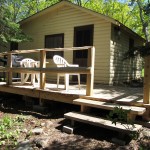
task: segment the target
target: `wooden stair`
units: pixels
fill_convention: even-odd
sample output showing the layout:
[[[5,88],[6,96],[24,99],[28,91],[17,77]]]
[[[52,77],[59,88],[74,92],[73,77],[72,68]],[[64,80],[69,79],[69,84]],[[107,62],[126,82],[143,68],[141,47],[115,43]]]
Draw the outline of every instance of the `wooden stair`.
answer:
[[[142,107],[130,106],[124,105],[113,103],[104,102],[92,100],[82,99],[77,99],[73,100],[73,103],[78,105],[91,107],[103,109],[108,110],[112,110],[116,107],[122,108],[124,110],[130,110],[131,115],[132,114],[139,115],[143,115],[143,114],[146,110],[146,108]]]
[[[113,130],[126,132],[133,131],[137,131],[143,127],[140,125],[134,124],[134,126],[129,124],[122,124],[118,122],[117,121],[116,125],[111,123],[113,122],[112,121],[102,118],[95,116],[91,116],[90,113],[87,108],[95,108],[108,110],[112,110],[116,107],[122,108],[122,110],[129,110],[128,114],[127,119],[130,120],[134,121],[137,114],[138,115],[142,115],[146,112],[146,108],[142,107],[130,106],[113,103],[104,102],[102,101],[92,100],[80,98],[78,99],[73,100],[73,104],[80,105],[81,105],[81,112],[71,112],[64,114],[64,116],[66,119],[70,119],[72,124],[72,127],[74,126],[74,123],[75,121],[89,124],[105,128]],[[68,127],[65,126],[64,129],[64,131],[69,129],[70,131],[68,132],[72,133],[73,132],[73,128],[68,128]]]
[[[89,124],[105,128],[112,130],[124,132],[128,132],[133,131],[131,132],[139,131],[142,127],[141,125],[135,124],[133,125],[135,126],[124,124],[122,124],[118,122],[115,124],[111,124],[113,123],[109,120],[105,119],[95,116],[91,116],[91,115],[79,112],[71,112],[64,114],[64,116],[66,119],[70,119],[71,121],[75,121]]]

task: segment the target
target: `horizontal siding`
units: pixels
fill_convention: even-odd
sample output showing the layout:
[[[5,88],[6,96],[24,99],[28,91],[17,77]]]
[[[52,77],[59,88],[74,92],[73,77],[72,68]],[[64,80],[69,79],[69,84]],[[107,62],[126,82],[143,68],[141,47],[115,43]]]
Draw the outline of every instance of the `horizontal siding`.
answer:
[[[141,45],[142,43],[138,41],[139,40],[135,37],[130,37],[132,36],[128,34],[122,30],[121,29],[121,34],[119,38],[114,34],[114,26],[112,26],[112,33],[111,42],[110,59],[110,83],[112,84],[116,83],[120,83],[131,79],[134,78],[139,77],[142,66],[141,65],[142,60],[141,59],[133,60],[135,61],[128,60],[124,60],[125,53],[128,51],[129,47],[129,38],[130,38],[134,39],[135,45]]]
[[[110,52],[109,54],[110,46],[110,36],[111,24],[108,22],[104,20],[86,13],[78,10],[69,6],[66,6],[54,12],[49,13],[33,20],[22,25],[23,30],[33,38],[32,42],[25,43],[19,46],[19,49],[24,49],[43,48],[44,46],[44,41],[45,35],[64,33],[65,38],[64,41],[64,46],[67,47],[73,47],[74,27],[87,25],[94,24],[94,41],[93,45],[94,45],[96,49],[95,70],[95,82],[99,82],[99,83],[103,82],[108,83],[109,81],[109,62]],[[72,63],[73,57],[73,52],[65,52],[64,57],[71,63]],[[47,79],[50,80],[52,79],[56,79],[56,76],[47,74]],[[49,67],[54,65],[51,60],[46,60],[50,63],[46,66],[50,66]],[[36,59],[39,57],[35,55]]]

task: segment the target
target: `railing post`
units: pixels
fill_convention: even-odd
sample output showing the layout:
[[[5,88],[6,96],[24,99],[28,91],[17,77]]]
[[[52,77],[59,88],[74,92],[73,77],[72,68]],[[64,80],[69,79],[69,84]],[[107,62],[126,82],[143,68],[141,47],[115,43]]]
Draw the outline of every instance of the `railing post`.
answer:
[[[12,71],[11,73],[10,68],[12,68],[12,55],[10,52],[7,56],[7,64],[8,72],[5,74],[7,75],[6,79],[6,83],[7,85],[11,85],[12,83]]]
[[[150,104],[150,56],[146,56],[145,59],[144,74],[144,94],[143,103],[146,104]]]
[[[40,70],[42,70],[42,68],[46,68],[46,51],[45,50],[41,50],[40,53]],[[44,89],[45,87],[46,78],[45,73],[40,72],[40,89]]]
[[[87,67],[91,67],[91,71],[90,74],[87,74],[87,78],[86,89],[86,96],[92,96],[93,94],[94,80],[94,71],[95,57],[95,47],[91,47],[93,48],[89,48],[88,51],[88,60]]]

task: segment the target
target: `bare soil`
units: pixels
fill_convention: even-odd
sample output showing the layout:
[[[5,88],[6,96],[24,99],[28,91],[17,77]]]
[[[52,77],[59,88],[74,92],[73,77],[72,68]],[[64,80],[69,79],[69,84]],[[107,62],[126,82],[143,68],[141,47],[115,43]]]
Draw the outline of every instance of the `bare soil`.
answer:
[[[42,112],[33,111],[31,104],[27,106],[26,102],[22,100],[22,97],[17,95],[9,95],[5,93],[0,93],[0,119],[6,114],[10,116],[15,117],[18,115],[22,115],[26,117],[26,119],[22,127],[22,131],[18,139],[20,142],[28,140],[31,144],[31,147],[35,150],[150,150],[150,137],[143,135],[142,131],[137,140],[131,140],[127,134],[125,137],[126,145],[121,146],[112,142],[112,137],[118,137],[120,133],[105,129],[85,124],[79,124],[80,126],[74,132],[74,134],[69,134],[62,132],[62,127],[70,123],[70,122],[63,117],[64,113],[75,110],[79,110],[78,107],[67,104],[52,102],[46,102],[47,110]],[[31,130],[37,128],[37,127],[43,129],[42,133],[37,135],[29,133]],[[9,149],[10,145],[6,145],[0,148],[2,150]],[[143,131],[150,133],[150,129],[147,128],[143,128]],[[39,140],[44,143],[39,144]],[[36,105],[37,100],[33,101]],[[16,147],[12,149],[17,149]]]

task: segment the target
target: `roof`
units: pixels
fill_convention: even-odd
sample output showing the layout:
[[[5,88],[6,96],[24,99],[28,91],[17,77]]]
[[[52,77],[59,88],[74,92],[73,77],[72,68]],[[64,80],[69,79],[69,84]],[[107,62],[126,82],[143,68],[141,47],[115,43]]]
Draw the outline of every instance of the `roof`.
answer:
[[[94,11],[80,6],[72,3],[73,2],[71,2],[64,0],[62,1],[61,1],[44,9],[35,14],[32,15],[26,18],[19,22],[21,24],[23,24],[30,21],[43,15],[49,12],[51,12],[56,10],[65,6],[69,6],[77,9],[86,13],[88,13],[94,16],[98,17],[107,21],[115,25],[119,26],[131,34],[134,34],[132,35],[139,37],[137,38],[141,38],[144,42],[145,40],[143,38],[133,31],[121,23],[117,20],[110,17]]]
[[[113,23],[114,24],[118,24],[119,26],[119,22],[116,20],[112,18],[96,12],[86,8],[80,6],[72,3],[68,1],[62,0],[64,1],[59,2],[44,9],[38,12],[37,13],[30,16],[26,18],[19,22],[21,24],[22,24],[31,20],[38,17],[43,15],[47,13],[48,12],[50,12],[60,8],[64,6],[70,6],[85,12],[89,13],[93,15],[104,19],[108,21]]]

